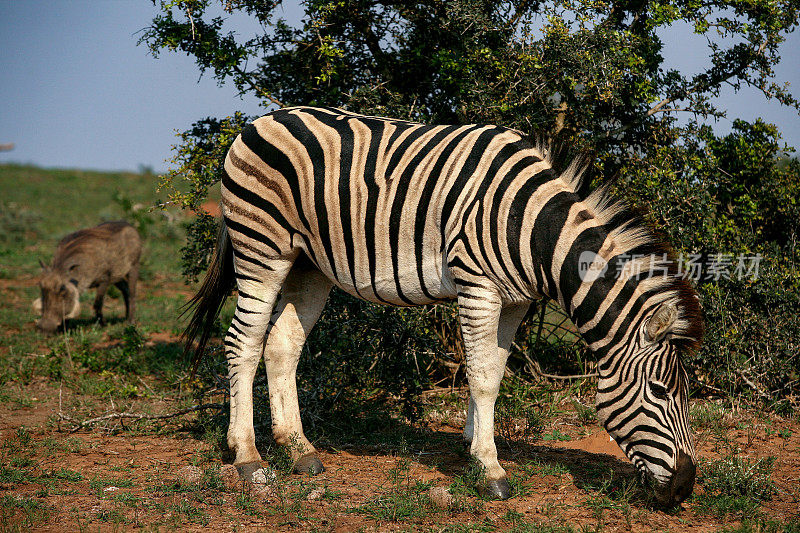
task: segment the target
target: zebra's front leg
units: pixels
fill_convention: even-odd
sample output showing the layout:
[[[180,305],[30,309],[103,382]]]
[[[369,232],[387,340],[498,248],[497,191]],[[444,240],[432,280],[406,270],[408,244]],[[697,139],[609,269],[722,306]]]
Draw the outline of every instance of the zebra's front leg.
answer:
[[[243,268],[237,263],[237,284],[239,292],[235,314],[225,339],[230,385],[230,420],[227,438],[228,446],[235,454],[234,463],[244,481],[252,483],[266,484],[274,474],[263,468],[260,455],[256,447],[253,420],[253,384],[255,375],[263,350],[271,314],[281,286],[292,265],[292,260],[272,260],[269,265],[273,269],[256,272],[248,271],[246,275],[238,277]]]
[[[468,404],[467,411],[463,433],[464,444],[469,451],[473,440],[475,421],[475,403],[473,398],[468,392]]]
[[[508,352],[520,323],[529,309],[530,304],[523,304],[518,306],[511,306],[504,308],[501,312],[498,328],[498,348],[502,351]],[[468,396],[468,405],[463,435],[465,445],[469,451],[472,444],[475,424],[475,402],[471,395]],[[508,353],[505,356],[507,360]]]
[[[304,434],[299,409],[296,384],[296,369],[306,338],[320,315],[331,287],[331,282],[315,269],[303,265],[300,259],[287,278],[274,314],[275,319],[267,339],[264,356],[268,378],[273,437],[277,443],[287,447],[291,455],[295,471],[317,474],[325,470],[317,455],[316,450]]]
[[[466,370],[470,389],[469,405],[464,434],[465,441],[470,442],[470,453],[484,467],[485,481],[480,489],[487,495],[505,500],[511,496],[511,489],[504,470],[499,464],[494,439],[494,407],[508,356],[508,350],[518,327],[527,310],[527,304],[502,308],[502,302],[494,290],[465,287],[459,293],[459,311],[467,358]]]

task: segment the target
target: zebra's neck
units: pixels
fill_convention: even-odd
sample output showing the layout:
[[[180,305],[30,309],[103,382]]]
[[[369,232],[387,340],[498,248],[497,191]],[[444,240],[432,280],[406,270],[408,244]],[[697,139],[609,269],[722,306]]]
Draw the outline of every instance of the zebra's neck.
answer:
[[[542,210],[532,232],[533,262],[538,292],[558,302],[576,326],[591,350],[602,360],[613,356],[637,334],[643,321],[663,302],[670,301],[676,305],[682,318],[678,328],[686,333],[686,344],[696,345],[702,333],[702,324],[694,291],[685,280],[677,275],[676,265],[666,247],[623,205],[613,201],[602,188],[583,200],[573,193],[553,197]]]

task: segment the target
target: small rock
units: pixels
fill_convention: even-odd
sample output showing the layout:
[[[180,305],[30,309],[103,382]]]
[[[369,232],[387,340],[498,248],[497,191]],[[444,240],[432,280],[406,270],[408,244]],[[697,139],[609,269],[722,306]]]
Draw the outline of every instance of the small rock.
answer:
[[[103,489],[104,492],[115,492],[119,490],[119,488],[115,486],[108,486]]]
[[[261,468],[252,473],[252,483],[260,485],[265,485],[273,483],[277,477],[276,473],[271,469]]]
[[[325,492],[325,487],[318,487],[309,493],[306,498],[307,501],[315,501],[320,499],[324,496]]]
[[[254,498],[262,501],[269,500],[273,499],[277,497],[276,488],[274,484],[265,485],[259,484],[249,484],[250,495]]]
[[[454,503],[454,499],[447,488],[439,486],[435,487],[430,487],[428,494],[430,499],[437,507],[444,508],[448,508]]]
[[[228,464],[221,466],[220,474],[226,490],[231,491],[239,490],[242,484],[242,481],[235,466]]]
[[[276,475],[272,469],[259,469],[252,474],[253,480],[249,482],[242,479],[237,468],[233,465],[226,464],[221,467],[220,472],[220,476],[226,490],[230,492],[246,491],[254,498],[261,500],[273,499],[276,495],[276,489],[275,485]]]
[[[202,476],[202,471],[199,467],[191,465],[183,467],[179,469],[177,474],[179,482],[186,484],[197,484],[201,482]]]

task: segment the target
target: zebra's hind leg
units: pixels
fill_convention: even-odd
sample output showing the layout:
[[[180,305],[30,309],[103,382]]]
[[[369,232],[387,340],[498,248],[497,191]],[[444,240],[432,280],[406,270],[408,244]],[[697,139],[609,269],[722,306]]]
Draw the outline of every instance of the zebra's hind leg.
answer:
[[[233,320],[225,338],[226,355],[230,382],[230,420],[227,438],[228,446],[235,454],[234,464],[245,482],[265,484],[275,475],[262,467],[260,455],[256,448],[253,421],[253,382],[263,349],[271,315],[280,289],[295,259],[260,259],[257,264],[235,258],[238,293],[238,299]]]
[[[479,489],[488,496],[504,499],[511,497],[511,487],[507,480],[505,470],[499,465],[494,438],[494,408],[513,336],[527,310],[528,305],[520,305],[503,308],[500,298],[494,291],[471,286],[460,288],[458,300],[459,312],[467,359],[466,371],[470,389],[471,416],[472,428],[470,432],[469,419],[465,428],[465,440],[471,436],[470,454],[483,466],[485,479]]]
[[[308,260],[301,258],[296,263],[283,285],[280,297],[273,316],[273,323],[267,338],[264,354],[265,365],[267,370],[273,435],[277,443],[287,447],[291,455],[296,472],[320,473],[325,469],[316,454],[316,450],[303,433],[296,387],[296,371],[302,348],[308,335],[321,313],[332,285],[326,277],[312,266]]]

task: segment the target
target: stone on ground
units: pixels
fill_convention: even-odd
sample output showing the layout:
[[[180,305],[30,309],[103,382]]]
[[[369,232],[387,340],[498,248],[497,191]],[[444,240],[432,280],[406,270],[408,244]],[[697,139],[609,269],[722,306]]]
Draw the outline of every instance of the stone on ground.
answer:
[[[325,487],[318,487],[311,491],[306,497],[307,501],[315,501],[320,499],[324,496],[325,492]]]
[[[455,502],[447,487],[435,486],[430,488],[428,493],[431,500],[437,507],[444,508],[448,508]]]
[[[181,483],[188,484],[198,484],[202,479],[203,472],[199,467],[191,465],[182,467],[177,471],[178,479]]]

